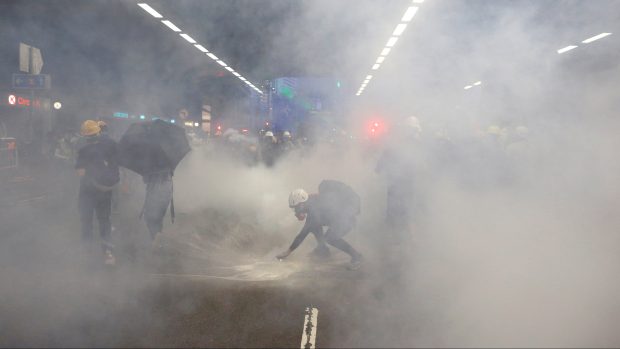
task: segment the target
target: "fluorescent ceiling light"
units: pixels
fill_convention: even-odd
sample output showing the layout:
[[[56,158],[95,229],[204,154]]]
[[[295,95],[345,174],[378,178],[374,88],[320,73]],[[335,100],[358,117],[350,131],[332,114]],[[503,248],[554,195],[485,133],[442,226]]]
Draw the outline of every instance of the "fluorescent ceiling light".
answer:
[[[237,77],[241,77],[242,76],[238,73],[234,71],[231,73]]]
[[[138,3],[138,7],[139,6],[154,17],[157,18],[162,18],[164,17],[146,3]]]
[[[579,46],[572,45],[570,45],[568,46],[558,50],[557,51],[558,54],[561,54],[565,52],[569,51],[578,47]]]
[[[385,59],[385,57],[383,56],[381,56],[377,58],[376,63],[380,63],[379,64],[383,62]]]
[[[469,85],[464,87],[465,90],[469,89],[473,87],[472,85]]]
[[[386,47],[390,47],[394,46],[398,39],[397,37],[390,37],[390,38],[386,44]]]
[[[581,42],[587,44],[605,37],[610,35],[613,33],[602,33],[587,39]]]
[[[383,49],[380,54],[382,56],[386,56],[390,53],[391,49],[392,48],[387,48],[387,47]]]
[[[419,8],[415,6],[412,6],[407,9],[401,20],[403,22],[407,22],[411,21],[417,12]]]
[[[234,72],[234,69],[228,66],[224,68],[231,72]]]
[[[473,83],[473,86],[477,86],[481,85],[481,81],[476,81],[478,82]]]
[[[245,80],[247,79],[242,76],[241,76],[238,78],[242,81],[247,81]]]
[[[420,4],[424,2],[426,0],[413,0],[413,3],[417,3]]]
[[[208,56],[212,59],[217,61],[218,59],[219,61],[219,58],[213,54],[211,53],[207,53],[207,57]]]
[[[363,81],[362,85],[367,85],[368,84],[370,80],[368,79],[367,79]]]
[[[208,53],[209,51],[201,45],[199,44],[195,44],[194,46],[201,51],[205,53]]]
[[[397,25],[392,35],[395,36],[400,36],[404,31],[407,26],[407,24],[403,23],[401,23]]]
[[[196,42],[193,38],[188,35],[188,34],[183,33],[179,35],[182,37],[190,43],[195,44]]]
[[[372,70],[377,70],[380,66],[380,64],[375,64],[372,66]]]
[[[371,75],[367,75],[365,79],[368,80],[372,79],[373,76]]]
[[[224,67],[228,66],[227,65],[226,63],[221,60],[217,60],[217,63]]]
[[[164,24],[172,30],[176,32],[181,32],[181,29],[180,29],[171,22],[172,21],[166,20],[162,20],[163,25]]]

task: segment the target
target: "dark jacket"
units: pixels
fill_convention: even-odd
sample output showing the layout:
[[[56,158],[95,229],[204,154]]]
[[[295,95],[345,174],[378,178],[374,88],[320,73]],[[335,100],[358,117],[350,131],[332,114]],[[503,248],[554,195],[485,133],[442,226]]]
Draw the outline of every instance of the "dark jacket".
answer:
[[[81,181],[81,185],[85,188],[95,188],[101,190],[107,190],[119,182],[120,176],[118,162],[118,157],[117,146],[115,142],[108,138],[98,138],[89,141],[86,145],[79,149],[75,169],[85,169],[85,174]]]

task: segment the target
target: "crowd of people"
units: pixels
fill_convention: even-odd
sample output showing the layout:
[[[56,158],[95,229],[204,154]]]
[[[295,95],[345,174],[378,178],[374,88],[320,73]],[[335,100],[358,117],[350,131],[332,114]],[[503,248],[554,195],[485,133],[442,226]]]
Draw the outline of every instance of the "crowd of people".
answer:
[[[518,166],[529,151],[529,131],[525,126],[501,127],[492,125],[482,132],[454,140],[441,130],[426,133],[417,117],[411,116],[399,122],[383,140],[375,171],[384,181],[387,188],[385,221],[397,244],[408,238],[423,218],[426,202],[426,193],[430,178],[452,175],[469,187],[507,183],[514,173],[512,166]],[[105,264],[115,265],[114,247],[110,238],[111,231],[110,216],[113,201],[118,200],[118,183],[123,181],[125,169],[119,166],[116,141],[109,136],[106,123],[102,121],[87,120],[82,125],[79,136],[67,131],[58,138],[52,153],[53,158],[63,164],[74,164],[80,177],[79,208],[82,236],[85,241],[93,241],[93,215],[98,219]],[[345,183],[327,180],[320,184],[317,194],[310,194],[302,188],[292,192],[289,198],[289,204],[298,219],[306,223],[288,250],[278,255],[278,259],[284,259],[299,246],[308,234],[313,234],[319,244],[312,254],[319,257],[329,255],[329,244],[351,256],[351,268],[356,269],[362,261],[362,255],[341,238],[354,228],[360,205],[359,196]],[[282,157],[289,155],[302,157],[312,146],[304,136],[294,140],[290,131],[283,131],[261,130],[256,137],[234,129],[229,129],[208,139],[206,149],[215,150],[251,166],[273,167]],[[164,216],[172,203],[172,168],[161,167],[158,171],[142,175],[146,193],[142,214],[154,245],[162,233]]]

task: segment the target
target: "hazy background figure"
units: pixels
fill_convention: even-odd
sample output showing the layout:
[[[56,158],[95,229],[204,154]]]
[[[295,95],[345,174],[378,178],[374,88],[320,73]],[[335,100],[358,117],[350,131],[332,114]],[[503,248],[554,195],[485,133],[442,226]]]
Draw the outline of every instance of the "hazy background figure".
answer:
[[[267,130],[260,140],[259,144],[260,156],[262,162],[268,167],[274,166],[278,156],[278,141],[273,132]]]
[[[376,166],[376,172],[384,176],[387,186],[387,200],[385,220],[390,230],[392,242],[397,245],[410,240],[416,229],[421,227],[420,222],[424,214],[423,210],[424,204],[423,190],[425,185],[426,167],[426,153],[425,145],[422,140],[422,129],[419,121],[416,117],[412,116],[407,118],[400,123],[401,128],[395,132],[388,149],[383,152]]]

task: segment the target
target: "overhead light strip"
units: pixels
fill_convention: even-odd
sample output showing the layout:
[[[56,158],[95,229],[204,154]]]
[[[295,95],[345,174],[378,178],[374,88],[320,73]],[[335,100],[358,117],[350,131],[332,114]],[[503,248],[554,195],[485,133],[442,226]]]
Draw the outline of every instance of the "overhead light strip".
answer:
[[[147,4],[145,3],[138,3],[138,7],[139,6],[154,17],[157,18],[163,18],[163,16]]]
[[[399,38],[404,32],[408,25],[414,17],[419,10],[419,6],[409,6],[401,18],[400,23],[398,23],[388,40],[385,46],[382,50],[379,56],[376,60],[374,64],[372,65],[371,70],[378,70],[383,62],[397,42]],[[364,80],[360,88],[356,94],[356,96],[360,96],[372,77],[373,76],[369,75]],[[412,2],[415,4],[422,4],[425,0],[413,0]]]
[[[171,22],[172,21],[166,20],[162,20],[162,23],[166,25],[167,27],[176,32],[181,32],[181,29],[180,29]]]
[[[606,37],[612,35],[612,33],[606,32],[593,36],[582,41],[581,42],[581,43],[586,44],[588,44]],[[570,51],[576,48],[578,48],[578,45],[569,45],[567,46],[557,50],[557,54],[562,54],[566,52]]]
[[[163,15],[146,3],[137,3],[138,6],[151,15],[156,18],[161,19],[162,23],[175,32],[180,33],[179,35],[184,39],[195,46],[198,50],[206,54],[207,56],[215,61],[236,77],[247,84],[250,87],[255,90],[260,94],[263,94],[263,92],[244,77],[226,64],[226,63],[210,52],[202,45],[198,43],[187,33],[183,33],[181,29],[175,25],[168,19],[164,19]]]
[[[612,35],[612,33],[602,33],[597,35],[582,41],[582,43],[583,43],[587,44],[597,40],[601,39],[610,35]]]
[[[574,45],[570,45],[568,46],[567,46],[558,50],[557,51],[558,54],[561,54],[569,51],[574,49],[578,47],[579,46]]]
[[[201,45],[199,44],[195,44],[194,46],[199,50],[202,52],[206,53],[210,52],[208,50]]]
[[[468,90],[474,87],[479,86],[483,83],[481,81],[477,81],[473,83],[464,87],[464,90]]]

